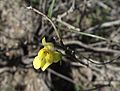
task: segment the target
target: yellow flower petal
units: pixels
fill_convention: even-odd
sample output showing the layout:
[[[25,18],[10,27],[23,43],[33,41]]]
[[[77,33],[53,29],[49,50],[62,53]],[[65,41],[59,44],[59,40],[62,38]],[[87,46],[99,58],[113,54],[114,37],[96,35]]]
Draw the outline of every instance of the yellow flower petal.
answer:
[[[54,60],[53,58],[54,62],[55,63],[56,63],[61,60],[62,56],[63,55],[59,52],[55,51],[54,54]]]
[[[49,50],[49,51],[46,56],[46,58],[45,56],[46,62],[53,63],[54,56],[53,51]]]
[[[42,60],[47,54],[47,50],[44,48],[42,48],[38,53],[39,58]]]
[[[39,69],[41,67],[41,63],[39,58],[40,57],[36,56],[33,62],[33,65],[35,69]]]
[[[42,45],[43,43],[44,48],[43,48],[38,52],[38,56],[36,56],[33,62],[33,65],[35,69],[37,69],[41,68],[43,71],[47,68],[53,63],[55,63],[59,61],[60,61],[61,57],[62,59],[62,54],[61,53],[54,50],[54,46],[53,43],[47,42],[46,43],[45,36],[42,40]]]
[[[45,72],[46,67],[47,69],[48,67],[49,66],[53,63],[46,62],[44,66],[41,68],[43,72],[44,70]]]
[[[46,41],[45,36],[42,40],[42,45],[45,45],[46,43]]]
[[[42,40],[42,45],[47,48],[49,49],[53,49],[54,47],[53,43],[47,42],[46,41],[45,36]]]
[[[41,66],[41,68],[45,65],[46,61],[44,58],[43,60],[41,60],[40,68]]]

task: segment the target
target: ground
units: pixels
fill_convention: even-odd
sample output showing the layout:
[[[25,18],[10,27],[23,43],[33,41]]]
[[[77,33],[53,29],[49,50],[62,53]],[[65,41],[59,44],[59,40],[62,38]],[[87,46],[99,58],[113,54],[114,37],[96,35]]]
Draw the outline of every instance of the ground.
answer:
[[[1,91],[65,91],[63,90],[70,91],[119,91],[120,87],[120,26],[120,5],[119,7],[120,1],[118,0],[0,0],[0,87]],[[63,55],[62,60],[59,62],[51,65],[46,71],[36,70],[33,67],[32,62],[40,49],[43,47],[41,41],[43,37],[46,37],[46,40],[54,44],[55,50],[60,51]],[[31,10],[29,6],[33,7]],[[39,14],[40,11],[43,15]]]

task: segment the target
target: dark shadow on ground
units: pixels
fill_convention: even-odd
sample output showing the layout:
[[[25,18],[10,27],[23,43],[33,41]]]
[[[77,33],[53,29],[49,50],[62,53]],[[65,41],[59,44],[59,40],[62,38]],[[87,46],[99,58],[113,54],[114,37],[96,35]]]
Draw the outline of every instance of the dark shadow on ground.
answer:
[[[52,91],[74,91],[74,84],[70,82],[68,82],[68,81],[53,74],[51,75],[53,87],[51,90]],[[60,63],[58,63],[54,65],[52,65],[52,69],[57,72],[72,79],[71,72],[72,74],[71,70],[70,65],[66,64],[67,63],[62,62],[61,66]]]

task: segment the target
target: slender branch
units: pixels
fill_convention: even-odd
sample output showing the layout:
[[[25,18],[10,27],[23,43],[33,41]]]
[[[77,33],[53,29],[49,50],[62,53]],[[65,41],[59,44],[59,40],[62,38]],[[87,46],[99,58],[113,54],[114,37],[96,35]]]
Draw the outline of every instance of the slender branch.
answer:
[[[116,21],[107,22],[100,24],[102,25],[99,24],[89,28],[86,30],[84,31],[89,32],[90,32],[98,28],[104,28],[113,26],[118,25],[120,25],[120,20],[114,20]]]
[[[68,28],[70,32],[78,33],[79,34],[92,37],[95,38],[97,38],[102,40],[109,41],[107,39],[99,36],[87,33],[83,32],[79,32],[81,31],[80,28],[77,28],[64,21],[60,20],[62,19],[58,17],[59,18],[53,18],[51,19],[60,23]]]
[[[53,27],[55,31],[57,36],[58,36],[60,42],[61,40],[62,42],[62,39],[55,25],[51,19],[41,12],[31,6],[30,6],[26,8],[35,12],[40,15],[41,15],[49,21]]]
[[[105,87],[110,85],[108,84],[104,85],[99,85],[95,87],[88,89],[84,89],[81,91],[92,91]]]
[[[72,1],[72,6],[67,10],[69,11],[67,11],[62,14],[58,15],[58,18],[61,19],[67,15],[73,12],[75,7],[75,0]]]
[[[73,44],[74,45],[75,44],[88,50],[94,51],[97,52],[109,53],[113,53],[120,54],[120,51],[106,48],[101,48],[88,46],[88,45],[83,43],[79,41],[72,40],[68,41],[69,40],[63,40],[63,41],[65,45],[69,44]]]
[[[83,57],[92,63],[98,65],[103,65],[111,63],[117,59],[119,59],[120,57],[120,56],[118,56],[115,58],[109,61],[105,62],[98,62],[86,57],[82,55],[82,57]]]
[[[57,76],[64,79],[69,82],[75,84],[75,82],[71,79],[70,78],[59,73],[51,69],[48,69],[48,71]]]

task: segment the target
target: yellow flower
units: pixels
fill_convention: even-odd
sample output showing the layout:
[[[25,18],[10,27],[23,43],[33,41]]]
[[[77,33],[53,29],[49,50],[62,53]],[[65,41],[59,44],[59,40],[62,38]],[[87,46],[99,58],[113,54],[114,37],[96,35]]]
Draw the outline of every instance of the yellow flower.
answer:
[[[41,68],[43,72],[47,67],[48,69],[48,65],[49,67],[52,63],[56,63],[61,60],[62,56],[63,55],[59,52],[54,50],[54,45],[50,42],[46,42],[45,37],[42,39],[42,44],[44,47],[39,51],[37,56],[34,58],[33,65],[35,69],[37,69]]]

